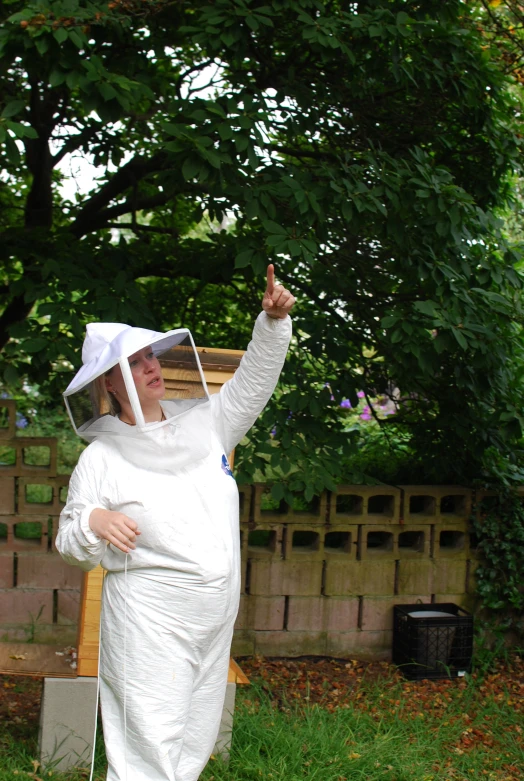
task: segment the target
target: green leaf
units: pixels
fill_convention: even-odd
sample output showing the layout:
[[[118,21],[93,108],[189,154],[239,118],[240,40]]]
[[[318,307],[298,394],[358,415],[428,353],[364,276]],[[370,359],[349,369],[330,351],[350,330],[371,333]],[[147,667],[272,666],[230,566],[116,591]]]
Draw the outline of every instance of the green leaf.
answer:
[[[41,337],[35,337],[37,338],[28,339],[23,342],[23,346],[26,352],[31,354],[42,351],[49,346],[49,340],[45,338]]]
[[[20,378],[18,373],[15,367],[11,364],[6,367],[4,371],[4,380],[8,386],[15,386],[19,384]]]
[[[385,329],[387,329],[395,325],[399,320],[399,316],[395,315],[390,315],[383,318],[382,317],[381,323],[381,327]]]
[[[10,134],[7,132],[5,139],[6,153],[8,158],[10,162],[16,165],[20,164],[20,153],[17,145]]]
[[[106,102],[107,101],[115,98],[119,95],[113,86],[104,82],[98,83],[98,89],[100,93]]]
[[[254,252],[251,248],[247,250],[244,250],[236,255],[235,260],[235,268],[244,268],[249,266],[251,262]]]
[[[68,38],[68,34],[67,30],[63,27],[60,27],[52,33],[55,39],[60,45],[64,43]]]
[[[189,181],[197,177],[200,171],[201,164],[200,161],[194,158],[188,157],[184,162],[182,166],[182,174],[185,180]]]
[[[284,497],[284,485],[281,483],[277,483],[272,486],[271,491],[271,495],[274,500],[280,502]]]
[[[41,56],[45,55],[49,48],[49,39],[45,36],[41,36],[35,39],[35,46]]]
[[[416,310],[428,316],[433,317],[436,315],[437,307],[437,303],[427,300],[429,301],[417,301],[412,305]]]
[[[468,343],[466,339],[459,329],[455,327],[452,327],[451,329],[458,343],[464,350],[468,349]]]
[[[4,108],[1,115],[2,118],[9,118],[16,115],[25,108],[26,104],[25,100],[13,100],[8,103]]]
[[[282,236],[287,236],[288,234],[287,230],[277,223],[271,220],[261,220],[262,224],[264,228],[268,233],[273,234],[278,234]]]

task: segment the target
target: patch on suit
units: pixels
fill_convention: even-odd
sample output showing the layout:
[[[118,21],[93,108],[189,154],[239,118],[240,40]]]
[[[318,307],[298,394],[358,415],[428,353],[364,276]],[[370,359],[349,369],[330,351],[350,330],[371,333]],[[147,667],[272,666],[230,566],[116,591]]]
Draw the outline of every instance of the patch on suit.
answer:
[[[234,476],[232,472],[227,458],[225,454],[222,456],[222,460],[221,467],[224,473],[234,478]]]

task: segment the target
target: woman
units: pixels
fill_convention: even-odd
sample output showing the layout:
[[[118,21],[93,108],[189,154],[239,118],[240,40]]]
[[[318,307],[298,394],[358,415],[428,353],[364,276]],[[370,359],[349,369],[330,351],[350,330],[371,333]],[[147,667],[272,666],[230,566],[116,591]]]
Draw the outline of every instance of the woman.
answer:
[[[275,283],[273,265],[269,265],[262,312],[255,323],[252,340],[233,378],[214,397],[209,397],[191,337],[185,329],[159,334],[118,324],[89,325],[82,356],[84,364],[64,395],[76,431],[93,443],[83,452],[70,481],[68,500],[60,519],[57,547],[65,560],[88,570],[101,563],[107,571],[102,602],[100,665],[100,692],[109,781],[196,781],[212,752],[218,732],[226,688],[230,647],[239,599],[239,569],[238,492],[226,458],[253,424],[275,389],[291,336],[290,312],[295,301],[291,293]],[[189,398],[167,401],[158,355],[165,354],[178,365],[192,366]]]

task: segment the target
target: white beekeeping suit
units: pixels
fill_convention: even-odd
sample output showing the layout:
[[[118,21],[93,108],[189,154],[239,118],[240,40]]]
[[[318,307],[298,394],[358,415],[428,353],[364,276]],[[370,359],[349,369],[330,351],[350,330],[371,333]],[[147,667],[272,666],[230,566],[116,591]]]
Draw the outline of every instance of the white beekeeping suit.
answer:
[[[107,573],[104,586],[101,625],[100,688],[105,745],[109,764],[107,781],[197,781],[214,747],[224,701],[231,639],[238,608],[240,563],[238,490],[226,458],[253,424],[273,392],[285,358],[291,334],[291,318],[273,319],[262,312],[255,323],[252,339],[235,376],[210,398],[189,331],[183,329],[162,334],[118,324],[95,324],[87,328],[82,367],[64,395],[76,432],[92,443],[83,452],[70,481],[68,499],[60,519],[57,547],[65,560],[88,570],[101,563]],[[151,424],[145,422],[127,358],[148,345],[165,366],[183,367],[189,381],[182,397],[161,400],[164,420]],[[139,525],[136,549],[127,554],[94,534],[89,523],[90,514],[97,508],[123,513]],[[137,425],[131,426],[101,409],[95,381],[119,364]]]

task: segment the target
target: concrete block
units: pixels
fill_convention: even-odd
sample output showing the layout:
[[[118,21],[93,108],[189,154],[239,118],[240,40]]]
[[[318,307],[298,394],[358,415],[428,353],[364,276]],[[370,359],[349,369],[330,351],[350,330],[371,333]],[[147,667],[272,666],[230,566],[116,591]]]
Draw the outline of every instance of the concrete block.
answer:
[[[380,595],[386,596],[394,594],[395,573],[395,561],[361,561],[353,562],[327,561],[326,566],[324,592],[325,596]]]
[[[361,526],[360,543],[360,557],[361,561],[374,559],[379,560],[396,560],[398,557],[398,542],[399,526],[395,525],[388,526],[375,524],[371,525],[366,524]]]
[[[397,590],[399,595],[410,594],[423,594],[430,595],[433,591],[433,579],[434,565],[432,561],[428,560],[417,560],[409,559],[407,560],[399,560],[398,564],[397,579]]]
[[[421,560],[430,556],[431,538],[431,526],[425,525],[415,525],[403,524],[398,527],[397,545],[398,549],[398,559],[402,560],[409,559]]]
[[[452,560],[440,559],[434,562],[433,581],[434,594],[466,594],[466,580],[467,562],[464,560]]]
[[[348,631],[331,631],[326,633],[326,655],[341,658],[349,658],[359,656],[362,631],[358,629]]]
[[[323,552],[325,561],[333,561],[337,559],[345,561],[352,560],[356,560],[359,536],[359,526],[352,524],[339,524],[330,525],[325,527]]]
[[[252,495],[253,491],[253,486],[249,485],[238,485],[239,499],[239,505],[240,523],[246,523],[249,521]]]
[[[0,554],[0,588],[8,589],[13,587],[14,583],[14,560],[13,553],[7,553],[3,554]]]
[[[362,610],[362,630],[373,631],[392,631],[393,627],[393,606],[399,604],[413,604],[419,601],[430,604],[431,599],[429,594],[424,596],[416,595],[408,595],[389,597],[372,597],[364,596]]]
[[[32,621],[36,621],[37,617],[40,613],[38,620],[40,624],[52,623],[53,615],[53,590],[27,590],[15,588],[17,589],[0,590],[0,623],[19,624],[30,625]]]
[[[452,523],[466,521],[471,512],[472,494],[470,489],[460,486],[402,486],[404,501],[404,522],[409,523],[433,523],[437,522]]]
[[[236,630],[235,628],[232,644],[231,654],[236,657],[247,656],[252,656],[255,652],[255,630]]]
[[[97,678],[79,677],[75,679],[49,678],[44,679],[39,732],[39,756],[43,767],[51,766],[53,770],[64,771],[74,766],[90,767],[92,757],[97,695]]]
[[[240,599],[240,605],[235,628],[236,629],[273,630],[282,630],[284,626],[285,600],[285,596],[266,596],[242,595]]]
[[[246,594],[247,573],[248,563],[246,556],[241,555],[240,572],[240,590],[241,594]]]
[[[290,508],[288,523],[309,524],[319,524],[323,525],[326,521],[327,513],[327,492],[323,492],[319,497],[315,497],[308,507],[303,509],[294,508]],[[303,497],[299,497],[299,500],[303,501]]]
[[[17,447],[20,451],[17,460],[18,474],[21,476],[32,476],[55,477],[57,469],[57,442],[56,438],[50,437],[19,437],[16,439]],[[48,461],[47,465],[35,465],[27,462],[31,460],[29,456],[28,449],[35,447],[47,448],[49,452]]]
[[[284,526],[281,524],[259,524],[251,523],[241,525],[243,550],[243,554],[246,558],[255,559],[265,559],[270,558],[281,559],[283,554],[282,544],[284,532]]]
[[[331,496],[330,523],[338,523],[343,520],[368,524],[398,524],[400,517],[400,504],[401,492],[396,488],[381,486],[368,486],[342,485]]]
[[[288,631],[348,631],[357,629],[359,606],[359,598],[335,597],[289,597],[287,627]]]
[[[0,402],[0,409],[5,410],[5,413],[2,413],[2,416],[6,422],[0,428],[0,437],[3,446],[9,444],[3,440],[10,440],[16,436],[16,401],[12,399],[2,399]]]
[[[299,561],[284,561],[272,560],[251,560],[250,565],[250,580],[249,591],[251,595],[273,596],[290,595],[315,596],[321,593],[323,562]]]
[[[83,574],[82,569],[67,564],[59,554],[47,553],[34,554],[18,553],[17,585],[22,588],[81,589]]]
[[[327,512],[327,493],[325,492],[319,497],[315,497],[309,506],[302,508],[294,508],[282,500],[277,507],[268,507],[275,504],[270,496],[271,486],[264,484],[254,484],[254,514],[253,519],[256,524],[273,523],[286,523],[325,524]]]
[[[0,515],[11,515],[15,513],[15,477],[0,477]]]
[[[286,532],[284,536],[283,547],[284,559],[289,560],[304,561],[323,560],[324,556],[324,531],[322,527],[318,526],[306,526],[298,523],[286,526]]]
[[[55,552],[57,551],[56,546],[56,538],[58,534],[59,524],[59,515],[55,516],[48,516],[49,523],[50,551]]]
[[[232,737],[236,689],[236,684],[232,682],[228,682],[227,684],[223,709],[219,730],[214,749],[213,754],[221,756],[225,762],[229,759]]]
[[[283,630],[278,632],[257,632],[255,636],[255,653],[265,656],[278,656],[289,657],[307,655],[326,655],[326,632],[302,632],[296,631],[292,632]]]
[[[469,530],[467,524],[461,523],[451,528],[448,524],[439,524],[434,525],[434,529],[433,558],[438,559],[442,558],[449,559],[467,559],[469,556]]]
[[[64,475],[53,477],[40,476],[18,478],[18,512],[23,515],[31,515],[45,513],[52,515],[59,515],[65,503],[60,498],[61,488],[68,485],[70,476]],[[50,496],[49,501],[39,502],[28,501],[27,491],[31,486],[41,486],[47,488]]]
[[[355,632],[331,632],[327,634],[326,645],[326,655],[342,658],[357,658],[367,661],[390,660],[392,653],[392,631],[365,631],[359,630]]]
[[[57,595],[58,601],[57,611],[58,613],[58,623],[63,625],[66,624],[78,624],[80,617],[80,590],[59,590]]]

